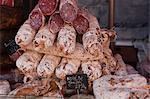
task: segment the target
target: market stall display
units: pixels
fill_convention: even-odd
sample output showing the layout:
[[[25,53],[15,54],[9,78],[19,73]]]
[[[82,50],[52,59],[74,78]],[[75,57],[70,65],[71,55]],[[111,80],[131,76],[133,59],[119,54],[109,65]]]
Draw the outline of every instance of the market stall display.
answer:
[[[39,0],[37,5],[29,15],[29,17],[26,21],[20,28],[15,38],[16,43],[26,52],[20,56],[16,62],[16,64],[19,70],[22,71],[25,76],[24,79],[24,84],[9,93],[8,97],[11,96],[24,96],[28,95],[39,96],[58,97],[63,99],[68,90],[66,86],[65,80],[67,75],[86,74],[89,84],[88,94],[93,92],[93,96],[89,95],[89,97],[99,99],[102,97],[102,99],[107,99],[112,97],[112,95],[116,99],[125,99],[131,97],[149,97],[148,94],[149,94],[148,89],[150,89],[145,78],[139,74],[134,74],[130,73],[127,67],[122,58],[119,54],[114,55],[109,47],[111,41],[115,39],[116,35],[115,31],[100,28],[97,18],[91,14],[86,10],[77,6],[77,0],[60,0],[59,4],[57,0]],[[82,43],[77,41],[79,34],[82,38]],[[45,17],[49,18],[46,22]],[[77,76],[79,80],[81,76]],[[136,95],[132,93],[137,93]],[[132,90],[137,89],[139,90]],[[59,12],[58,8],[59,6]],[[119,93],[119,95],[116,94]]]

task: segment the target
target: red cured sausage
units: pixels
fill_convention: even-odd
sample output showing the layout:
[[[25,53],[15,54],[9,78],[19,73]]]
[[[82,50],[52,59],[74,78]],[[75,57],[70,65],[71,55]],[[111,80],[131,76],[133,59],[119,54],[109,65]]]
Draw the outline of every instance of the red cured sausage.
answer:
[[[57,12],[53,14],[50,18],[48,22],[48,26],[49,30],[53,33],[55,33],[59,32],[64,23],[64,22],[59,13],[60,12]]]
[[[76,20],[77,14],[77,9],[78,11],[77,2],[76,0],[60,0],[60,8],[59,6],[60,15],[64,21],[68,23],[72,23],[74,20],[75,18]]]
[[[79,34],[84,34],[87,30],[89,27],[88,14],[88,12],[84,9],[79,9],[78,11],[77,18],[73,21],[73,25],[76,30]]]
[[[32,11],[29,16],[30,23],[31,27],[35,30],[37,30],[41,27],[44,26],[45,22],[45,18],[38,6],[36,6]]]
[[[98,30],[99,32],[100,28],[99,23],[96,17],[90,14],[89,15],[89,30],[93,30],[91,31],[96,30]]]
[[[58,2],[58,0],[39,0],[38,5],[39,3],[39,7],[44,15],[50,15],[56,10]]]

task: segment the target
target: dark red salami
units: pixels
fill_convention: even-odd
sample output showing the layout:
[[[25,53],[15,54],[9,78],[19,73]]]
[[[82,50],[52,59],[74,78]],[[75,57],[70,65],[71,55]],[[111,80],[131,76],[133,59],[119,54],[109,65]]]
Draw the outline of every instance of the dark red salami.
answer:
[[[60,5],[59,9],[60,11],[60,15],[64,21],[68,23],[72,23],[76,18],[77,16],[77,12],[78,8],[77,5],[77,1],[75,0],[60,0]]]
[[[63,25],[64,23],[64,22],[59,13],[60,12],[57,12],[53,14],[50,18],[48,22],[48,26],[49,30],[53,33],[55,33],[59,32],[59,31]]]
[[[89,30],[100,30],[99,22],[98,21],[96,17],[90,14],[89,14],[88,18],[89,16]]]
[[[88,14],[88,12],[87,11],[83,9],[79,9],[78,11],[77,18],[73,21],[73,25],[76,30],[79,34],[84,34],[87,30],[89,27]]]
[[[30,24],[33,29],[37,30],[41,27],[44,26],[45,22],[45,18],[38,6],[36,6],[31,12],[29,16]]]
[[[39,0],[38,5],[39,3],[39,7],[44,15],[50,15],[56,10],[58,2],[58,0]]]

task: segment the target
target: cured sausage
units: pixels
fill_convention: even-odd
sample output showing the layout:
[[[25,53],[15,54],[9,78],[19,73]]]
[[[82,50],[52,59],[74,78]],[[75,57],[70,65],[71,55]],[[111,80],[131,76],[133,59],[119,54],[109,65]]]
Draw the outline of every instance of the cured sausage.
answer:
[[[141,98],[142,99],[146,99],[147,95],[148,97],[149,91],[149,90],[145,88],[136,89],[136,87],[139,88],[137,87],[145,86],[147,85],[147,81],[146,80],[143,76],[136,74],[131,74],[133,75],[122,76],[110,75],[102,76],[102,77],[98,79],[93,82],[93,92],[96,99],[99,99],[100,96],[102,99],[106,99],[107,96],[108,99],[112,99],[110,98],[114,97],[114,99],[135,99],[133,98],[137,99]]]
[[[38,5],[39,3],[39,7],[44,15],[51,15],[56,9],[58,4],[58,0],[39,0]]]
[[[7,95],[10,91],[10,85],[8,81],[6,80],[0,80],[0,95]]]
[[[16,62],[16,67],[17,65],[18,69],[22,71],[25,76],[35,77],[36,75],[36,69],[42,57],[42,54],[40,54],[34,51],[28,51],[26,52],[19,57]]]
[[[102,75],[101,66],[99,62],[100,61],[83,61],[81,66],[82,68],[83,73],[87,74],[89,81],[93,81],[97,79]]]
[[[134,74],[138,74],[138,70],[137,72],[134,67],[130,65],[127,64],[126,67],[128,75]]]
[[[118,75],[119,76],[126,76],[128,74],[126,65],[123,60],[121,55],[119,54],[117,54],[114,56],[117,62],[116,61],[116,65],[118,65],[118,69],[116,70],[114,74]]]
[[[29,16],[30,24],[32,28],[36,30],[40,29],[40,27],[44,26],[45,22],[45,18],[40,9],[39,8],[38,4],[31,12]]]
[[[60,12],[55,12],[50,18],[48,22],[48,27],[51,32],[56,34],[57,33],[60,31],[61,27],[63,27],[64,22],[59,13]]]
[[[113,55],[105,52],[105,49],[103,53],[104,57],[104,58],[100,60],[100,62],[102,65],[104,71],[103,71],[105,76],[105,74],[107,74],[111,73],[115,73],[115,70],[116,72],[119,68],[117,64],[116,60],[113,56]],[[106,48],[106,50],[107,50],[107,49]]]
[[[88,15],[89,21],[89,30],[100,30],[99,22],[98,21],[96,17],[91,14]]]
[[[65,54],[69,54],[74,52],[76,43],[76,33],[75,29],[71,26],[67,24],[59,31],[59,32],[57,40],[57,47],[62,50]]]
[[[89,27],[88,31],[84,34],[82,39],[83,43],[84,49],[90,53],[90,54],[95,55],[102,54],[103,50],[102,44],[99,42],[100,27],[98,21],[96,17],[90,14],[89,14],[88,18],[89,16]]]
[[[56,69],[55,73],[57,77],[63,80],[65,80],[66,75],[71,75],[76,73],[77,72],[80,65],[80,60],[72,59],[63,58],[60,63]]]
[[[56,34],[53,34],[53,33],[49,31],[47,24],[46,26],[45,26],[39,30],[34,39],[33,42],[34,45],[36,50],[39,50],[43,48],[48,48],[52,46],[53,46],[54,41],[56,37]]]
[[[101,43],[103,47],[108,49],[110,45],[110,41],[115,39],[116,35],[116,32],[112,30],[102,29],[100,30],[100,34],[98,34],[98,41],[101,42]]]
[[[50,55],[45,55],[42,59],[40,63],[37,67],[37,72],[39,76],[46,77],[51,77],[54,72],[55,69],[59,63],[61,59],[61,58],[56,56]]]
[[[20,28],[17,33],[17,34],[15,38],[16,44],[17,44],[22,47],[24,47],[31,43],[34,38],[34,37],[36,33],[36,32],[30,25],[29,20],[25,21],[25,22]]]
[[[15,97],[21,98],[23,96],[41,96],[48,92],[49,90],[52,86],[50,85],[51,79],[46,80],[48,79],[44,79],[38,80],[40,79],[36,79],[31,82],[29,83],[26,83],[20,86],[14,90],[9,93],[7,97],[9,98],[10,96],[10,98]]]
[[[86,32],[83,36],[82,41],[83,39],[83,45],[85,50],[91,54],[95,56],[99,56],[97,55],[102,54],[103,50],[102,45],[101,45],[99,41],[98,43],[98,36],[97,36],[95,31],[90,31]]]
[[[77,16],[77,12],[78,8],[77,5],[77,1],[75,0],[60,0],[60,6],[59,7],[60,15],[64,21],[68,23],[72,23],[73,21]]]
[[[77,18],[73,21],[73,25],[76,30],[79,34],[84,34],[87,30],[89,27],[88,13],[85,9],[81,9],[81,7],[78,11]]]

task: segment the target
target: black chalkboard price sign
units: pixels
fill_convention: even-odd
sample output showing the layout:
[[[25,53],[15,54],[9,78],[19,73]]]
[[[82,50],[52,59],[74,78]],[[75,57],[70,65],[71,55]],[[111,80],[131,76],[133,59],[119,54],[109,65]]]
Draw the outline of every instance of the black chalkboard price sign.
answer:
[[[8,42],[4,44],[6,48],[8,54],[11,55],[14,53],[20,48],[19,45],[16,44],[15,40],[9,40]]]
[[[87,75],[85,74],[76,74],[72,75],[67,75],[66,78],[67,85],[67,89],[75,89],[79,90],[82,89],[86,89],[84,90],[88,89],[88,82]]]
[[[19,45],[16,44],[15,40],[10,40],[6,43],[4,43],[6,49],[9,56],[11,60],[15,62],[15,61],[19,58],[20,54],[21,56],[24,51],[20,49]]]

